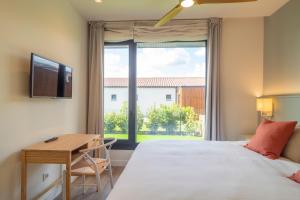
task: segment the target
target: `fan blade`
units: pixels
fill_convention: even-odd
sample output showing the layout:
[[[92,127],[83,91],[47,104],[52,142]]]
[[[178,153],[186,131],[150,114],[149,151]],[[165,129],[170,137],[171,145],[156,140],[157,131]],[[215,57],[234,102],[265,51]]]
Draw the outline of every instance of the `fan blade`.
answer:
[[[195,0],[195,3],[200,4],[206,4],[221,3],[238,3],[251,2],[258,1],[256,0]]]
[[[154,27],[159,27],[167,23],[168,22],[178,14],[179,14],[180,11],[182,11],[183,7],[179,4],[177,5],[165,15],[160,19],[158,23],[156,23]]]

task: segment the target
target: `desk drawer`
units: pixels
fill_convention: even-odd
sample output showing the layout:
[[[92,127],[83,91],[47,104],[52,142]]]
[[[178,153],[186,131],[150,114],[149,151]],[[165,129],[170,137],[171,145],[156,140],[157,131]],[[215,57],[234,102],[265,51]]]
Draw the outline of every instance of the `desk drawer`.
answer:
[[[66,164],[70,159],[70,152],[64,151],[61,152],[57,151],[25,151],[26,158],[26,162],[29,163],[43,163],[48,164],[46,163],[59,164]]]

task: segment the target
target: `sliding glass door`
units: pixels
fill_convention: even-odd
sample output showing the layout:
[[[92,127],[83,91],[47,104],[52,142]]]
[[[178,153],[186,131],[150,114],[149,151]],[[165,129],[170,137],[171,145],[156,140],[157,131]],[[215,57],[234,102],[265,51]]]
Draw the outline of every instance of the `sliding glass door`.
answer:
[[[178,140],[202,140],[204,132],[205,98],[206,51],[206,42],[173,42],[171,43],[142,43],[138,44],[137,53],[137,94],[138,98],[137,103],[137,142],[141,142],[147,140],[161,140],[165,139]]]
[[[202,140],[204,134],[205,98],[206,48],[206,42],[183,42],[161,43],[139,43],[137,44],[132,41],[108,44],[105,45],[104,66],[104,102],[105,138],[112,137],[118,138],[118,148],[131,149],[135,147],[138,142],[155,139],[198,140]]]
[[[104,55],[105,53],[104,68],[104,125],[105,137],[109,137],[111,135],[120,139],[128,140],[128,118],[129,113],[128,109],[129,97],[129,45],[112,45],[110,46],[105,46]]]

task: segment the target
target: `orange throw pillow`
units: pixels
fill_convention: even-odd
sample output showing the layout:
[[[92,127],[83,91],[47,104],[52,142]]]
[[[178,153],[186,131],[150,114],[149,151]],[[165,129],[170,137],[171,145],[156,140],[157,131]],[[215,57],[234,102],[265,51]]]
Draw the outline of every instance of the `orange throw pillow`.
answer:
[[[290,177],[289,178],[294,181],[298,183],[300,183],[300,169],[298,172],[294,174]]]
[[[275,159],[279,158],[284,148],[288,142],[294,131],[295,127],[297,123],[296,121],[278,122],[276,122],[268,120],[264,120],[258,127],[256,130],[256,134],[253,137],[245,147],[251,150],[261,154],[271,159]]]

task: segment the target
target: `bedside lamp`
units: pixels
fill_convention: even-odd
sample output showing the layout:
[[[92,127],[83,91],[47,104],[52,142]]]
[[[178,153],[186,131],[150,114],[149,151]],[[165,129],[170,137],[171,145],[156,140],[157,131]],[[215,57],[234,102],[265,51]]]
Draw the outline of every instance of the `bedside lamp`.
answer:
[[[256,105],[257,103],[256,108],[257,106],[257,111],[260,112],[260,116],[267,119],[271,119],[273,115],[273,99],[271,98],[257,98]]]

